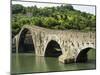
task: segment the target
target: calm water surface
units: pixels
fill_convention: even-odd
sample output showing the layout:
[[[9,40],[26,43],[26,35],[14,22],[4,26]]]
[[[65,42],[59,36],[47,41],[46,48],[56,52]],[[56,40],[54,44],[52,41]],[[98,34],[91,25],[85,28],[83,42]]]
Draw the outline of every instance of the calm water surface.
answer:
[[[12,57],[11,72],[14,73],[25,73],[40,72],[45,72],[58,71],[62,71],[77,70],[91,69],[95,69],[96,68],[95,61],[96,57],[95,56],[95,50],[91,50],[88,52],[88,56],[89,60],[87,63],[78,63],[64,64],[59,62],[58,59],[59,58],[51,57],[38,57],[32,54],[28,53],[23,53],[17,54],[13,53],[12,56]]]

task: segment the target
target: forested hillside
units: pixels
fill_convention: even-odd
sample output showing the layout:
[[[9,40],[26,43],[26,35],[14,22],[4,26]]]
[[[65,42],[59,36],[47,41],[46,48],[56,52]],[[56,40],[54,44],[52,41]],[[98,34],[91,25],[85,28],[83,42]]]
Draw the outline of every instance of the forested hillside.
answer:
[[[55,7],[48,7],[40,8],[42,7],[38,8],[37,6],[27,7],[25,7],[21,5],[17,4],[13,5],[12,6],[12,34],[13,36],[17,34],[23,25],[35,25],[47,28],[54,29],[63,29],[61,30],[70,29],[74,29],[82,31],[95,31],[96,27],[95,28],[96,24],[96,16],[91,14],[79,11],[74,9],[73,6],[69,5],[63,5]]]

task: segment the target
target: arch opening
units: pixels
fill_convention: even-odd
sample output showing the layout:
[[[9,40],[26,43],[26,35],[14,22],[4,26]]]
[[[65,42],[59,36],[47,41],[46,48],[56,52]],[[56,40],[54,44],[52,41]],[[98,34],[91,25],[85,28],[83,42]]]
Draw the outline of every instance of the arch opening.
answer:
[[[35,55],[35,48],[33,42],[32,36],[30,31],[29,30],[25,28],[21,33],[19,40],[18,52],[21,53],[34,53]]]
[[[52,40],[48,43],[48,44],[45,51],[45,56],[48,57],[57,57],[61,55],[62,53],[60,46],[56,41]]]
[[[82,50],[81,50],[76,59],[76,62],[79,63],[83,63],[87,62],[91,59],[95,59],[95,50],[96,49],[92,48],[88,47],[90,48],[86,48]],[[91,54],[91,52],[92,52],[92,53]],[[91,55],[92,54],[94,55]]]

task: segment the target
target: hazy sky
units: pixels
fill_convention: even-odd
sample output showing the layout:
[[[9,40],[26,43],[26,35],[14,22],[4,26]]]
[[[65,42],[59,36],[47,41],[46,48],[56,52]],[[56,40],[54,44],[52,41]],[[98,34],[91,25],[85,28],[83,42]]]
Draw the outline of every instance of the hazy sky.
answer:
[[[48,7],[59,6],[63,4],[54,4],[44,3],[40,3],[28,2],[24,2],[12,1],[12,4],[20,4],[27,7],[28,6],[32,6],[37,5],[37,7]],[[90,13],[95,15],[95,6],[89,6],[77,5],[71,5],[75,8],[73,9],[79,10],[83,12],[85,12]]]

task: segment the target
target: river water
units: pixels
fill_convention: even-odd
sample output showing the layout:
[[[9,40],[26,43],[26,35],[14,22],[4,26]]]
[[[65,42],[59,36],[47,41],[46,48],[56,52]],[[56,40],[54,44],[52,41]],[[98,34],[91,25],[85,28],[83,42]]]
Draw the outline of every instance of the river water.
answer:
[[[59,58],[53,57],[38,57],[34,55],[31,53],[23,53],[15,54],[17,53],[12,53],[11,68],[11,73],[29,73],[44,72],[50,72],[61,71],[65,71],[80,70],[95,69],[96,67],[96,63],[95,65],[96,61],[96,57],[95,52],[96,54],[95,50],[90,50],[88,53],[88,62],[84,63],[76,63],[64,64],[59,62],[58,59]]]

